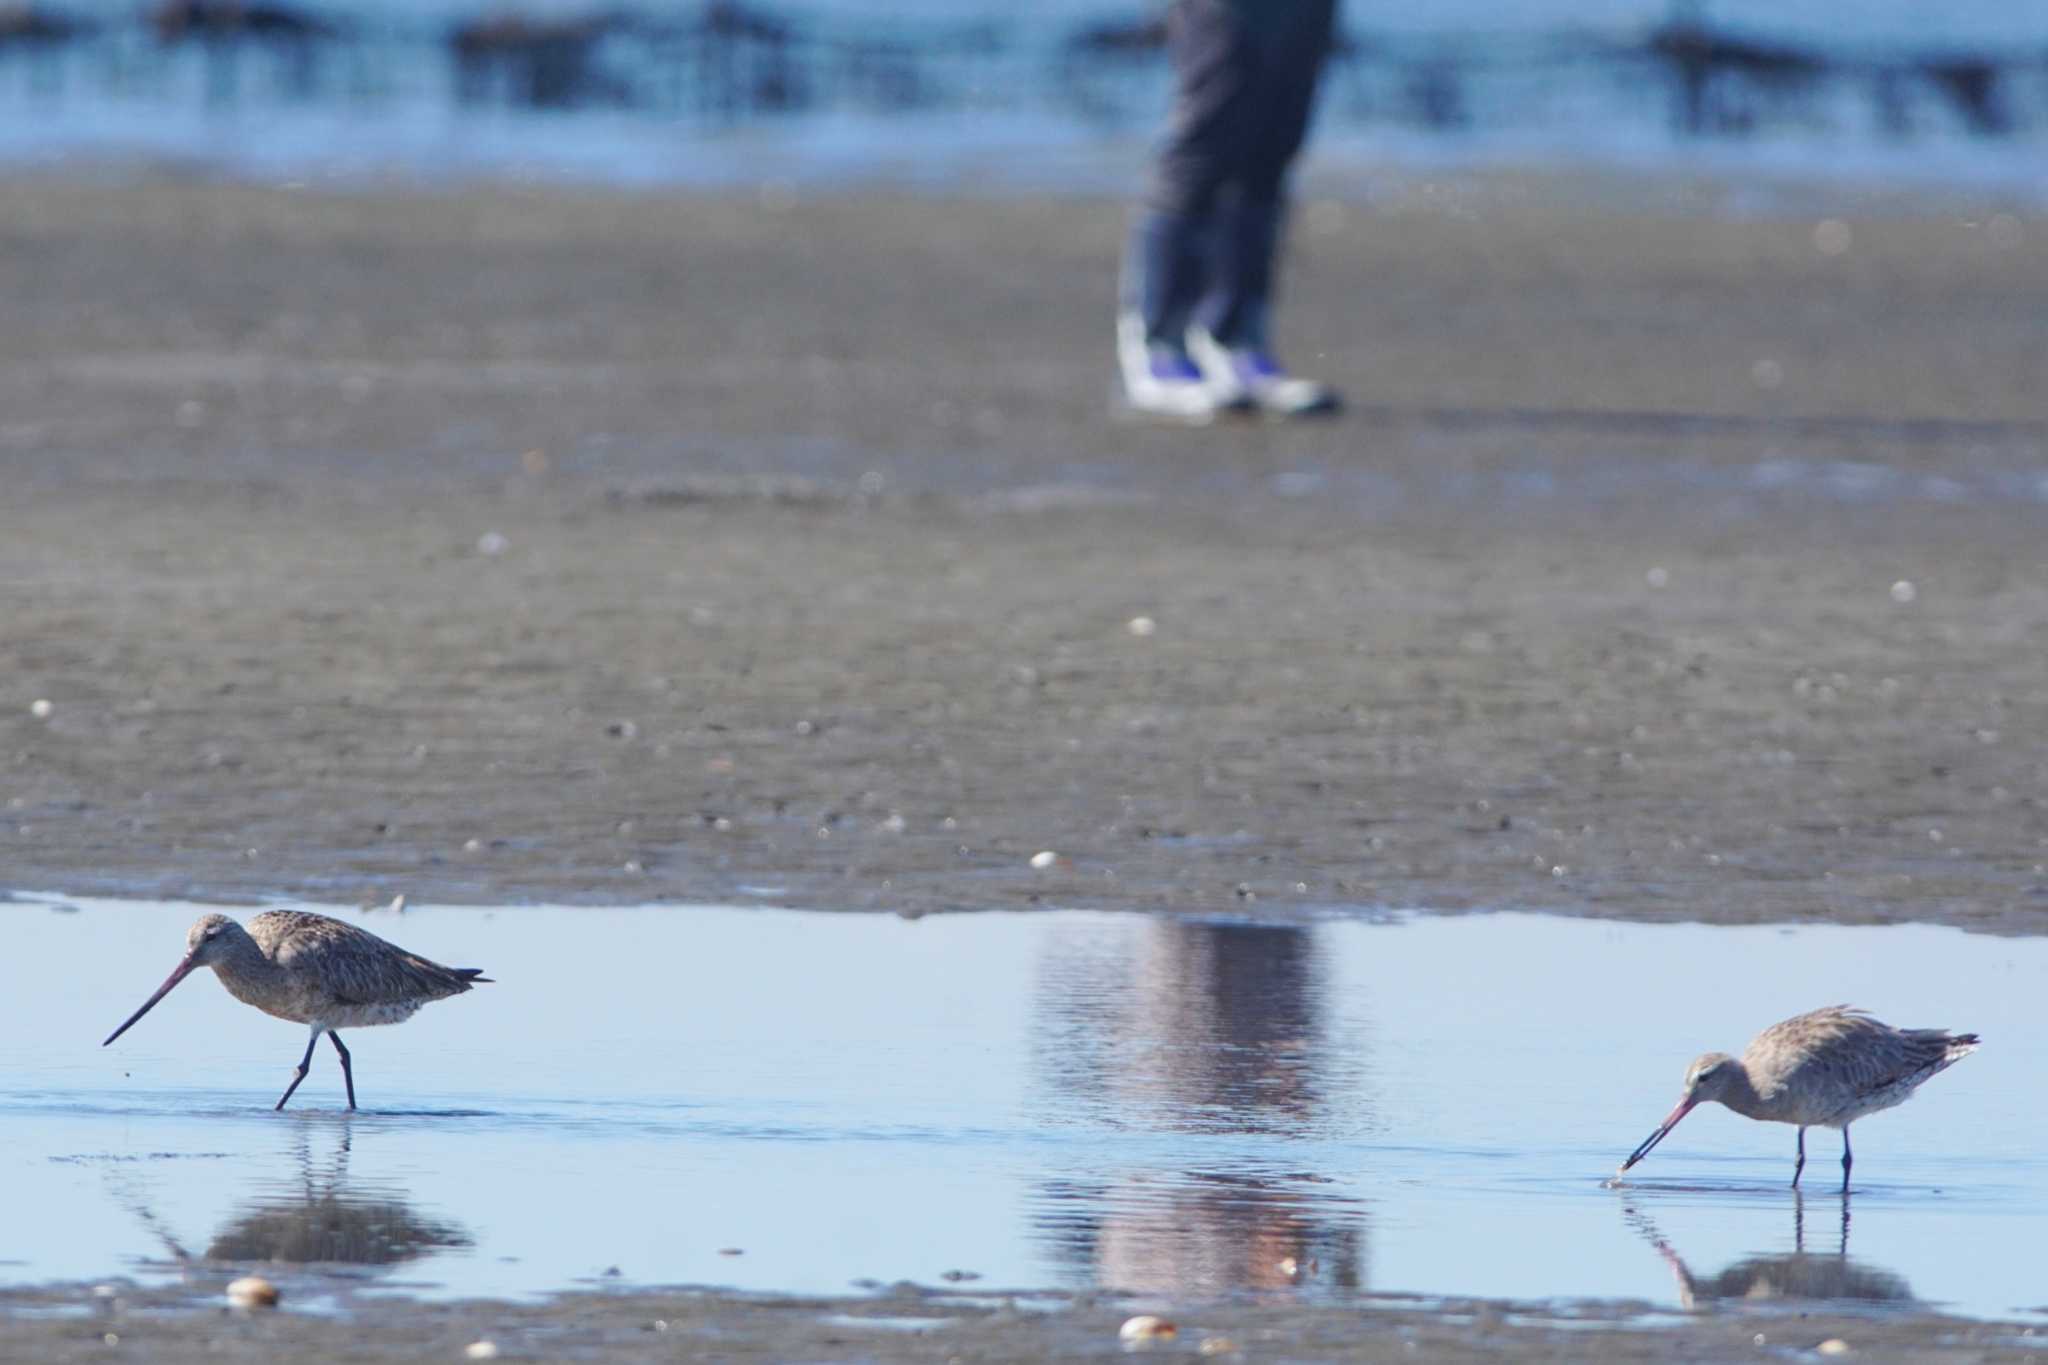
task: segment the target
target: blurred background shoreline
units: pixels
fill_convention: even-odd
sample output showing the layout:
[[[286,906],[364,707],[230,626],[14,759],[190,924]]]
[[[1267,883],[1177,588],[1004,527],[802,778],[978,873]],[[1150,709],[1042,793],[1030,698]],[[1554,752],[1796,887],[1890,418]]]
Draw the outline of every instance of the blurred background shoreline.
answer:
[[[155,6],[39,0],[0,11],[0,168],[174,167],[240,177],[436,187],[455,177],[700,188],[773,182],[811,188],[860,183],[988,191],[1116,193],[1128,188],[1166,98],[1162,26],[1144,9],[1071,0],[1031,8],[716,0],[671,6],[300,3],[296,0],[167,0]],[[1525,0],[1503,12],[1466,5],[1433,6],[1426,16],[1354,2],[1330,74],[1310,164],[1353,184],[1382,169],[1415,174],[1504,169],[1751,178],[1759,183],[1989,192],[2038,203],[2048,134],[2048,14],[2022,6],[1759,5],[1613,0],[1592,6]]]

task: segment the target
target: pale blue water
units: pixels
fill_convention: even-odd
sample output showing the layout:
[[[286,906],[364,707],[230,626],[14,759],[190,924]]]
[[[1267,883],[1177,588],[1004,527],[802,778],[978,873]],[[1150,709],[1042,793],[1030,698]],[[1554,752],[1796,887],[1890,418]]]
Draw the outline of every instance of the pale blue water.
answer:
[[[1492,915],[1251,927],[1216,921],[1069,913],[967,915],[921,919],[708,908],[433,910],[360,917],[367,926],[445,962],[487,967],[498,983],[350,1039],[364,1112],[345,1114],[333,1056],[323,1051],[289,1110],[270,1112],[303,1044],[300,1030],[237,1005],[206,973],[189,981],[110,1049],[98,1044],[175,962],[195,906],[73,901],[0,907],[11,949],[0,969],[0,1139],[10,1156],[0,1280],[174,1278],[184,1258],[303,1260],[313,1244],[352,1264],[281,1273],[298,1303],[380,1288],[436,1295],[532,1295],[592,1280],[832,1293],[970,1271],[980,1287],[1118,1290],[1163,1301],[1246,1293],[1336,1300],[1385,1293],[1639,1300],[1670,1310],[1772,1281],[1781,1292],[2014,1315],[2043,1305],[2035,1253],[2048,1222],[2048,1160],[2039,1149],[2048,940],[1977,937],[1930,927],[1707,929]],[[1798,1010],[1846,998],[1898,1023],[1977,1029],[1986,1045],[1902,1108],[1862,1122],[1846,1227],[1831,1133],[1815,1132],[1805,1198],[1789,1193],[1792,1130],[1698,1111],[1619,1189],[1604,1180],[1671,1105],[1686,1061]]]

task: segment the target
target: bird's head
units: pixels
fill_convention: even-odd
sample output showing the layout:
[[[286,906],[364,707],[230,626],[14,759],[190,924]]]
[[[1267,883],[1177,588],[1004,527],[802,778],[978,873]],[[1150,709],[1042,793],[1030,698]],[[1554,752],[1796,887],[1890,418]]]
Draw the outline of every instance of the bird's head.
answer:
[[[1684,1103],[1687,1108],[1706,1101],[1721,1101],[1735,1083],[1740,1070],[1739,1065],[1733,1057],[1721,1052],[1709,1052],[1698,1057],[1688,1066],[1684,1083]]]
[[[1687,1068],[1682,1098],[1662,1123],[1621,1165],[1620,1171],[1625,1172],[1638,1163],[1699,1103],[1712,1100],[1725,1103],[1728,1095],[1736,1092],[1746,1079],[1740,1063],[1725,1053],[1709,1052],[1695,1059]]]
[[[188,932],[186,953],[166,980],[146,1002],[106,1039],[103,1045],[110,1044],[152,1008],[189,974],[201,966],[213,965],[225,960],[237,943],[248,941],[246,933],[237,923],[224,915],[211,913],[200,918]]]
[[[233,939],[240,931],[240,926],[226,915],[210,913],[197,920],[191,927],[187,936],[187,961],[190,967],[210,965],[224,957]]]

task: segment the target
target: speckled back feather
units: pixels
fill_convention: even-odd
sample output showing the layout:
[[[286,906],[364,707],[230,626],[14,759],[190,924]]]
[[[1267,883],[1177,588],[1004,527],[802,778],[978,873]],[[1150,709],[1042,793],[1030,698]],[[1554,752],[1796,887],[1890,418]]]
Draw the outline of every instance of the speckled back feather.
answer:
[[[446,967],[406,950],[347,922],[308,912],[275,910],[259,914],[247,922],[247,930],[269,958],[290,972],[312,974],[336,1002],[360,1006],[419,1004],[466,992],[475,984],[489,982],[480,969]]]
[[[1979,1040],[1976,1034],[1953,1034],[1941,1029],[1899,1029],[1882,1023],[1861,1009],[1839,1004],[1796,1016],[1765,1029],[1747,1045],[1742,1060],[1752,1085],[1767,1107],[1796,1109],[1803,1122],[1829,1124],[1901,1102],[1921,1083],[1974,1050]]]

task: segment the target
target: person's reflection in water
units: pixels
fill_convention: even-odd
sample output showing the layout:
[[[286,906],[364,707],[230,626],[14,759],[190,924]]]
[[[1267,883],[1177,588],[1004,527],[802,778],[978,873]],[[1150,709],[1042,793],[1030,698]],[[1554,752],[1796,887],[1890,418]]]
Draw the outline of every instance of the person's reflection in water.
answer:
[[[344,1119],[300,1126],[297,1188],[288,1193],[253,1199],[237,1208],[214,1236],[201,1259],[212,1262],[256,1262],[389,1266],[416,1259],[436,1250],[471,1246],[474,1239],[458,1225],[427,1218],[418,1213],[397,1189],[351,1185],[346,1171],[352,1144],[351,1121]],[[145,1207],[136,1210],[181,1263],[194,1259]],[[316,1161],[313,1150],[315,1126],[334,1137],[327,1161]]]
[[[1623,1203],[1624,1218],[1655,1248],[1676,1277],[1681,1306],[1689,1311],[1714,1302],[1728,1300],[1813,1302],[1836,1301],[1911,1303],[1915,1297],[1908,1283],[1896,1273],[1853,1260],[1848,1254],[1850,1203],[1842,1199],[1839,1232],[1834,1251],[1806,1250],[1804,1195],[1794,1190],[1794,1250],[1788,1254],[1748,1256],[1709,1276],[1695,1275],[1647,1215],[1628,1200]]]
[[[1321,1014],[1320,963],[1314,931],[1298,927],[1155,919],[1141,924],[1134,954],[1124,925],[1111,938],[1057,939],[1043,965],[1034,1028],[1041,1078],[1066,1112],[1079,1107],[1086,1121],[1163,1134],[1311,1137],[1319,1132],[1329,1060]],[[1085,1283],[1114,1290],[1201,1293],[1356,1290],[1363,1285],[1364,1231],[1357,1207],[1320,1193],[1326,1179],[1268,1143],[1249,1146],[1240,1159],[1216,1158],[1214,1145],[1166,1142],[1153,1163],[1123,1172],[1046,1183],[1037,1220],[1059,1257]]]

